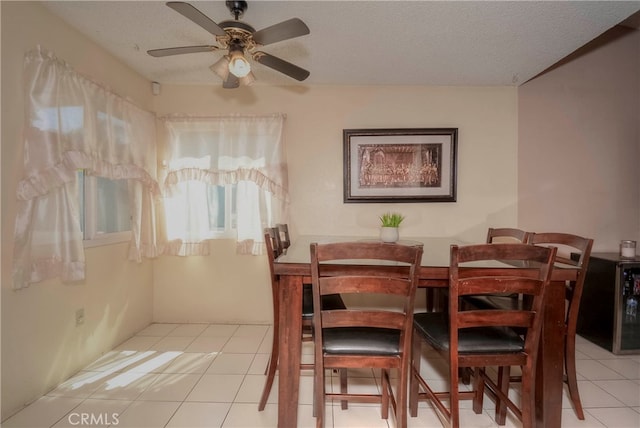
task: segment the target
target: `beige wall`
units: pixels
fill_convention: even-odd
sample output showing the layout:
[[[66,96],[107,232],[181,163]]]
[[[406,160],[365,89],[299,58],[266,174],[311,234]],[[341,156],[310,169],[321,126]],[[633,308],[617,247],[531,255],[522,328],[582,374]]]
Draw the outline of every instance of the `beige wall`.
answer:
[[[517,225],[517,89],[509,87],[348,87],[316,86],[303,88],[256,86],[224,91],[212,74],[216,86],[162,86],[161,96],[155,97],[154,110],[161,115],[176,112],[195,115],[212,115],[232,112],[258,114],[281,112],[286,114],[285,132],[291,201],[290,223],[294,239],[297,234],[314,234],[378,236],[378,216],[388,210],[398,210],[407,216],[400,229],[403,236],[458,236],[470,240],[484,240],[487,226]],[[458,203],[374,204],[343,204],[343,154],[342,130],[346,128],[380,128],[455,127],[459,128],[458,155]],[[271,315],[266,259],[262,257],[235,256],[233,241],[214,241],[209,257],[165,258],[154,264],[154,320],[176,322],[199,320],[269,322]]]
[[[7,417],[26,403],[45,393],[96,358],[148,324],[152,318],[152,271],[150,261],[139,265],[127,261],[127,244],[91,248],[86,251],[87,265],[87,280],[77,284],[62,284],[58,281],[49,281],[18,291],[11,289],[11,276],[13,229],[16,210],[15,194],[22,163],[22,127],[23,123],[22,62],[24,53],[40,44],[71,64],[76,69],[110,86],[118,93],[136,100],[141,105],[148,105],[151,98],[148,82],[118,62],[83,36],[70,29],[38,4],[2,1],[1,5],[2,78],[1,85],[2,127],[1,154],[2,308],[1,312],[2,366],[2,419]],[[75,327],[75,310],[85,308],[85,324]]]
[[[618,251],[619,240],[625,239],[640,240],[640,31],[617,27],[578,52],[558,67],[519,88],[519,152],[518,163],[519,193],[518,224],[527,230],[566,231],[594,238],[594,251]]]

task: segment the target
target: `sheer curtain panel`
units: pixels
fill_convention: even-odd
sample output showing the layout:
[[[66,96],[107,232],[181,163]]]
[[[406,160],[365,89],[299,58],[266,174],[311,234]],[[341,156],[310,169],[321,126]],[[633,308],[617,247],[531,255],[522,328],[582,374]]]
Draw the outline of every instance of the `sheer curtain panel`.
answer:
[[[39,47],[25,55],[24,66],[25,97],[24,152],[24,171],[17,190],[18,204],[15,233],[13,283],[15,289],[46,279],[58,277],[64,281],[83,280],[85,267],[79,202],[77,170],[84,169],[86,174],[128,181],[133,235],[129,258],[140,261],[143,256],[155,256],[158,252],[155,241],[154,218],[154,202],[158,196],[155,116],[78,73],[70,66]]]
[[[168,244],[165,253],[177,255],[208,254],[208,246],[204,240],[233,233],[237,236],[237,253],[242,254],[261,254],[263,250],[263,228],[286,220],[288,197],[287,173],[283,136],[284,114],[261,116],[238,115],[213,117],[167,117],[163,119],[165,125],[164,178],[166,229]]]

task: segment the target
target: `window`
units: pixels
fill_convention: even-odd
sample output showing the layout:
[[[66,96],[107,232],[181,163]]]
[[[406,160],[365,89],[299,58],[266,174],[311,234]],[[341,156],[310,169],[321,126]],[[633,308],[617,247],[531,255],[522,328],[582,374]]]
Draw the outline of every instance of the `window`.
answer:
[[[179,239],[188,242],[196,242],[202,239],[225,238],[234,238],[237,225],[236,193],[237,184],[219,185],[214,185],[194,180],[188,180],[177,184],[171,196],[165,198],[165,210],[167,217],[167,236],[169,240]]]
[[[83,170],[78,170],[79,194],[80,222],[85,247],[128,241],[130,239],[131,221],[129,206],[129,197],[128,184],[126,180],[115,180],[87,175]]]
[[[84,245],[124,233],[130,243],[128,255],[129,260],[141,262],[143,257],[156,257],[160,250],[155,231],[156,219],[155,202],[160,191],[157,175],[157,140],[155,115],[136,106],[128,100],[75,72],[70,65],[56,58],[54,54],[39,47],[26,53],[23,65],[25,90],[26,124],[24,135],[24,172],[17,186],[18,208],[14,241],[13,287],[17,289],[49,278],[60,278],[63,282],[85,279]]]
[[[177,117],[165,118],[166,144],[163,163],[165,167],[164,188],[165,214],[167,238],[170,243],[164,254],[183,255],[208,255],[209,247],[205,240],[216,238],[236,239],[238,254],[260,254],[263,250],[263,228],[281,221],[285,216],[287,200],[286,179],[286,165],[284,161],[284,148],[281,136],[284,117],[278,114],[267,116],[232,116],[188,118]]]
[[[207,199],[209,219],[209,227],[213,237],[234,237],[233,233],[237,227],[237,215],[236,200],[237,184],[229,185],[207,185]]]

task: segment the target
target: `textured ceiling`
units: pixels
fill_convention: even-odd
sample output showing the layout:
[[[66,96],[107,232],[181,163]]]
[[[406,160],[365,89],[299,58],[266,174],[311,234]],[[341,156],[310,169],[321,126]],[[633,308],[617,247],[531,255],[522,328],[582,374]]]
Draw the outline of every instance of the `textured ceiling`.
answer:
[[[266,46],[262,50],[311,71],[311,76],[301,84],[357,85],[520,85],[639,10],[640,1],[398,1],[248,1],[248,9],[241,19],[258,30],[293,17],[301,18],[311,29],[309,35]],[[189,54],[159,58],[146,55],[148,49],[193,45],[216,44],[213,36],[160,1],[46,1],[43,5],[150,80],[166,84],[221,84],[220,79],[208,69],[223,54],[219,52]],[[224,1],[189,2],[216,22],[233,19]],[[300,84],[296,81],[259,64],[253,64],[253,70],[260,85]]]

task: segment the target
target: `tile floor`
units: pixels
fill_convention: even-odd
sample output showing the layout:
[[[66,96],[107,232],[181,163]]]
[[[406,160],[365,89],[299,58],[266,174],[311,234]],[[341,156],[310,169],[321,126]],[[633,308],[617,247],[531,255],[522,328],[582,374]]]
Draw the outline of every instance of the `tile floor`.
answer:
[[[23,427],[125,427],[130,428],[155,427],[245,427],[250,428],[275,427],[277,418],[277,387],[273,390],[266,409],[258,413],[257,404],[261,393],[271,340],[270,327],[258,325],[179,324],[152,324],[103,356],[67,381],[2,423],[2,428]],[[562,427],[602,428],[640,427],[640,355],[616,356],[578,337],[578,358],[579,384],[587,420],[577,420],[566,396],[563,401]],[[368,405],[351,404],[347,411],[328,403],[326,427],[377,427],[394,428],[393,416],[387,421],[380,419],[378,409]],[[299,410],[299,427],[315,427],[315,420],[312,416],[312,379],[310,371],[302,374]],[[485,399],[485,413],[476,415],[465,402],[461,417],[464,428],[494,427],[492,402]],[[422,402],[417,418],[409,418],[409,427],[442,427],[432,408]],[[375,379],[370,371],[349,374],[351,388],[376,387]],[[439,378],[442,365],[434,355],[425,352],[424,376],[433,379]],[[312,344],[304,343],[304,359],[312,358]],[[519,423],[512,416],[507,422],[507,427],[519,427]]]

